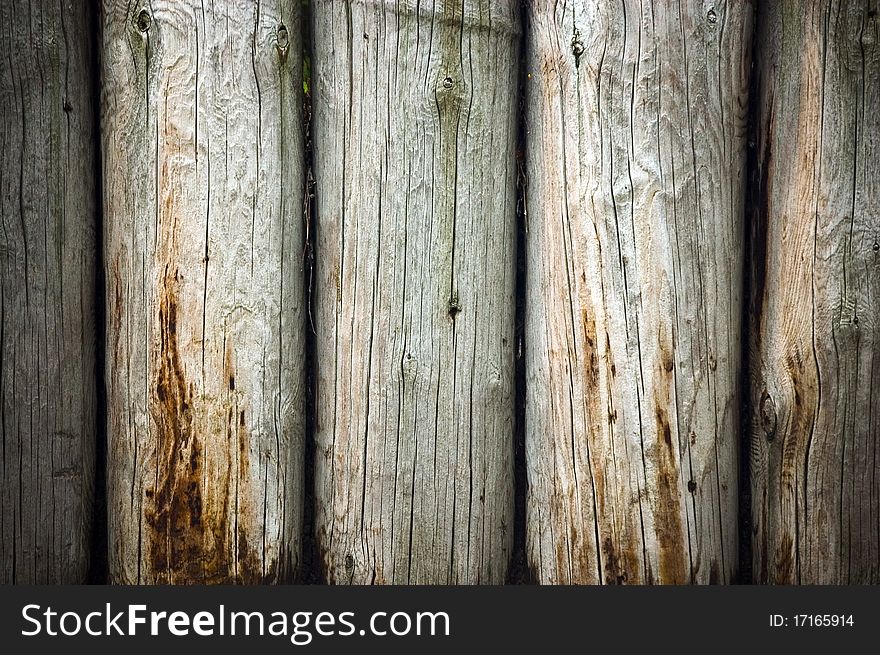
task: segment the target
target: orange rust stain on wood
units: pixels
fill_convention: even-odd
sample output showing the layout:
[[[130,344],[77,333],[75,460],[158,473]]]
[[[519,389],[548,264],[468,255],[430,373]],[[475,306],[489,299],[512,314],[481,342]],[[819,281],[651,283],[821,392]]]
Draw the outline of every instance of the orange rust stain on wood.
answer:
[[[633,531],[625,530],[623,543],[618,542],[613,534],[612,522],[606,518],[606,508],[608,501],[604,462],[593,462],[592,470],[595,493],[595,519],[598,523],[599,541],[595,555],[602,560],[602,582],[606,584],[639,584],[642,578],[641,559],[642,546],[639,536]],[[599,336],[604,337],[605,352],[604,361],[606,380],[610,383],[616,376],[616,368],[612,359],[610,337],[606,329],[602,335],[597,335],[594,316],[590,312],[589,307],[584,307],[581,315],[584,334],[584,383],[585,401],[590,422],[588,428],[590,435],[599,430],[612,429],[618,418],[617,411],[613,406],[600,406],[601,396],[597,391],[601,382],[598,343]],[[585,551],[581,566],[587,571],[587,555]]]
[[[638,535],[635,531],[624,531],[625,541],[621,544],[617,542],[613,534],[612,521],[604,519],[607,502],[607,490],[604,469],[601,465],[594,467],[594,479],[596,499],[595,519],[599,524],[598,528],[600,543],[596,545],[599,552],[595,555],[601,558],[603,583],[608,584],[641,584],[641,557],[642,545]]]
[[[196,425],[192,383],[187,380],[178,345],[178,325],[180,310],[177,289],[180,278],[176,270],[167,264],[160,288],[159,315],[160,345],[151,413],[157,429],[157,485],[145,493],[146,555],[155,583],[219,583],[262,578],[261,566],[238,567],[238,573],[233,569],[229,524],[230,475],[213,483],[207,491],[204,464],[204,435],[200,435]]]
[[[622,556],[623,570],[622,574],[624,581],[630,584],[642,584],[642,571],[641,566],[642,548],[642,544],[636,530],[629,531]]]
[[[247,530],[240,528],[236,535],[236,550],[237,554],[236,581],[243,584],[262,584],[275,581],[277,574],[277,566],[274,560],[266,570],[264,558],[257,549],[256,545],[249,540]],[[250,432],[247,426],[245,410],[239,410],[237,416],[233,413],[229,415],[235,423],[233,427],[236,433],[239,468],[239,488],[249,491],[251,484],[249,479],[250,473],[250,452],[249,448]],[[252,516],[259,513],[252,506],[251,496],[246,492],[238,495],[238,514],[244,516]]]
[[[612,585],[639,584],[641,579],[640,562],[638,555],[639,548],[638,539],[635,535],[631,535],[627,540],[622,550],[616,546],[612,537],[608,535],[602,539],[601,550],[603,565],[603,575],[605,584]]]
[[[585,385],[588,395],[588,399],[596,396],[589,391],[598,387],[599,381],[599,359],[596,338],[595,321],[593,317],[590,313],[589,308],[585,307],[582,311],[582,325],[584,332],[584,359]]]
[[[176,291],[177,273],[170,273],[166,266],[159,308],[160,348],[152,410],[154,422],[157,427],[158,465],[157,485],[145,509],[149,563],[159,582],[172,583],[203,581],[208,573],[206,558],[201,487],[201,445],[193,430],[193,409],[191,389],[186,380],[179,354],[177,334],[178,304]]]
[[[613,539],[609,536],[605,536],[601,541],[601,548],[600,548],[603,565],[604,581],[607,584],[623,584],[626,580],[626,574],[620,568]]]
[[[585,306],[581,313],[584,336],[584,352],[583,356],[584,382],[583,390],[587,417],[587,439],[598,430],[602,430],[608,415],[607,410],[603,407],[599,391],[600,379],[600,363],[595,322],[589,306]],[[575,560],[571,564],[574,578],[583,580],[585,576],[590,576],[596,568],[596,558],[603,558],[599,543],[593,544],[591,539],[583,539],[583,535],[573,523],[570,528],[572,556]],[[605,506],[605,481],[601,461],[595,464],[589,460],[595,495],[594,520],[601,524],[600,516]],[[589,526],[588,530],[593,531],[593,526]]]
[[[673,357],[671,351],[662,348],[661,353],[661,362],[663,370],[668,373],[673,371],[674,367],[674,362]]]
[[[594,318],[590,311],[589,307],[584,307],[581,313],[584,342],[583,367],[584,371],[584,385],[583,389],[589,423],[587,432],[591,434],[594,430],[602,429],[602,425],[608,416],[608,412],[601,406],[601,396],[598,392],[600,381],[600,362]]]
[[[596,564],[590,549],[590,545],[582,540],[582,535],[572,517],[579,515],[579,508],[572,489],[564,490],[560,488],[554,491],[550,498],[550,516],[555,518],[560,530],[567,530],[569,538],[558,538],[554,540],[554,553],[557,579],[561,583],[578,581],[595,569]]]
[[[194,400],[193,383],[187,380],[178,342],[179,321],[181,311],[178,290],[181,276],[170,262],[165,267],[159,290],[159,344],[151,412],[157,431],[157,487],[145,490],[145,551],[152,582],[181,584],[200,583],[209,584],[234,582],[254,585],[275,579],[276,565],[266,571],[260,551],[248,539],[248,525],[239,525],[237,532],[230,524],[231,509],[235,508],[238,516],[253,516],[247,491],[239,494],[238,489],[249,490],[251,486],[248,443],[250,438],[243,409],[236,413],[231,402],[222,412],[227,415],[229,448],[227,452],[226,473],[222,478],[205,470],[204,445],[211,435],[200,431],[198,399]],[[236,388],[231,343],[227,348],[223,374],[231,392]],[[237,449],[238,483],[234,491],[235,477],[233,467]],[[175,249],[172,234],[170,248]]]
[[[678,449],[673,437],[668,415],[664,405],[657,403],[655,407],[656,430],[660,441],[656,447],[657,458],[655,526],[659,555],[659,582],[667,584],[685,584],[690,580],[685,560],[688,546],[684,539],[680,510],[680,484],[678,466]]]
[[[690,581],[688,557],[689,546],[682,522],[681,508],[682,492],[679,467],[680,460],[677,434],[673,432],[668,410],[674,401],[674,348],[667,335],[661,334],[659,353],[661,357],[655,369],[654,410],[656,437],[657,441],[654,448],[656,471],[653,511],[655,518],[655,532],[658,548],[659,584],[684,584]]]

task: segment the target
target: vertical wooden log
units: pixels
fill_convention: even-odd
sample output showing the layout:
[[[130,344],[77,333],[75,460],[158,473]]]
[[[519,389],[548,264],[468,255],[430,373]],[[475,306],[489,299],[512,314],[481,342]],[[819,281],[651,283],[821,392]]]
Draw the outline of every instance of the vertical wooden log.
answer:
[[[526,347],[527,557],[536,579],[544,583],[653,583],[730,582],[737,572],[737,463],[739,396],[742,233],[751,3],[736,1],[662,3],[535,0],[529,3],[527,105],[527,249]]]
[[[515,244],[515,146],[519,27],[516,1],[467,0],[434,2],[367,0],[343,2],[313,2],[314,149],[317,204],[316,248],[317,418],[316,474],[317,536],[326,578],[333,583],[500,583],[505,579],[512,542],[512,412]]]
[[[758,23],[756,185],[751,282],[751,448],[754,580],[769,583],[851,584],[880,582],[880,363],[880,103],[880,4],[876,0],[785,2],[762,3]]]
[[[288,578],[297,565],[300,546],[302,488],[304,300],[302,278],[302,71],[299,6],[296,0],[105,2],[103,6],[103,66],[102,129],[104,156],[107,292],[109,443],[109,557],[112,580],[129,583],[269,582]]]
[[[96,426],[96,327],[95,323],[96,243],[96,138],[93,106],[92,15],[89,3],[36,0],[29,2],[3,2],[0,6],[0,59],[0,221],[0,431],[2,435],[2,469],[0,483],[0,583],[84,583],[88,571],[92,520]]]

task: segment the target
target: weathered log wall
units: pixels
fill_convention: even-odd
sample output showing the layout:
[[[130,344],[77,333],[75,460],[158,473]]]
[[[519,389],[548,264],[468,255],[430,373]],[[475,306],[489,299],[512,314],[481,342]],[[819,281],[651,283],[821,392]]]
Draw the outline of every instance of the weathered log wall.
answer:
[[[725,0],[646,3],[629,0],[351,0],[243,0],[74,3],[35,1],[0,3],[0,224],[0,583],[82,582],[106,548],[111,581],[133,583],[268,583],[291,580],[300,566],[307,477],[314,476],[316,570],[330,583],[499,583],[507,580],[516,526],[525,525],[524,562],[539,583],[728,583],[750,576],[761,583],[875,583],[880,581],[880,406],[875,356],[880,350],[880,5],[877,0]],[[303,39],[312,41],[310,68],[312,171],[304,169]],[[514,515],[514,446],[517,429],[525,440],[524,516]],[[94,499],[96,441],[107,418],[108,484]],[[315,435],[305,435],[308,368],[315,381]],[[305,266],[308,212],[314,221],[315,284]],[[94,544],[93,512],[107,504],[107,543]],[[525,394],[525,425],[514,425],[516,393]],[[517,345],[515,298],[524,306],[523,342]],[[103,364],[108,416],[96,415]],[[515,351],[525,353],[521,387],[514,389]],[[314,468],[304,469],[304,441],[315,439]],[[106,290],[105,340],[97,324],[101,289]],[[515,289],[518,226],[525,276]],[[314,183],[314,206],[303,202],[307,178]]]

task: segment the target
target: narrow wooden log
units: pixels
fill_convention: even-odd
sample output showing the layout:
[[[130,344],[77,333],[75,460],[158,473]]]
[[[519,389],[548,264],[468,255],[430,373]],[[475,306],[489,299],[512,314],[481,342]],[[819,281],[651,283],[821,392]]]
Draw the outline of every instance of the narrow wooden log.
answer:
[[[313,2],[314,143],[317,211],[316,242],[317,423],[316,468],[317,536],[326,578],[335,583],[500,583],[505,579],[512,542],[513,478],[512,415],[515,243],[515,143],[519,29],[517,2],[478,0],[428,2],[370,0],[335,2]]]
[[[737,571],[737,506],[741,284],[746,119],[752,6],[738,1],[662,3],[535,0],[529,3],[527,78],[527,246],[526,354],[527,556],[535,578],[542,583],[652,583],[731,582]]]
[[[96,439],[96,327],[95,322],[97,201],[95,188],[97,139],[93,102],[95,72],[92,62],[92,12],[89,3],[36,1],[0,3],[0,59],[0,219],[0,432],[2,436],[2,471],[0,475],[0,583],[84,583],[88,570],[93,514],[94,458]]]
[[[103,73],[102,120],[107,291],[107,364],[109,427],[109,561],[112,580],[127,583],[270,582],[288,578],[296,567],[300,548],[302,489],[304,303],[302,276],[302,71],[299,4],[296,0],[105,2],[103,6]]]
[[[761,4],[756,59],[757,140],[750,318],[751,334],[751,449],[754,580],[766,583],[850,584],[880,583],[880,365],[880,125],[880,5],[874,0],[843,2],[786,0]]]

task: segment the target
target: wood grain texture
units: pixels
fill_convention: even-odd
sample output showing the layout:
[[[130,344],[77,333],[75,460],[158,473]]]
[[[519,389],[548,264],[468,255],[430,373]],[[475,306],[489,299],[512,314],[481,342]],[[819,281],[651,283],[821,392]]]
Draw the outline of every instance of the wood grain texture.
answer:
[[[2,470],[0,474],[0,583],[47,584],[84,582],[88,571],[93,510],[94,462],[96,438],[96,341],[95,308],[97,203],[95,190],[97,143],[93,106],[92,17],[88,3],[53,0],[7,1],[0,4],[0,168],[0,432],[2,436]]]
[[[513,484],[513,373],[515,238],[515,141],[519,30],[517,2],[477,0],[426,2],[369,0],[350,2],[321,0],[313,3],[313,76],[315,167],[317,214],[316,241],[317,426],[316,465],[317,536],[325,576],[332,583],[500,583],[505,579],[512,542]]]
[[[880,20],[877,0],[845,2],[814,1],[761,3],[757,41],[757,139],[751,284],[751,449],[754,580],[766,583],[854,584],[880,582],[880,395],[880,310]]]
[[[104,0],[102,118],[107,294],[107,375],[109,415],[109,561],[112,580],[127,583],[271,582],[290,578],[298,563],[302,514],[303,386],[304,301],[303,296],[301,17],[295,0],[132,1]]]
[[[741,281],[748,80],[752,6],[739,1],[661,3],[534,0],[528,4],[526,107],[527,127],[526,451],[527,463],[527,557],[534,576],[540,583],[728,583],[737,575],[737,519]]]

